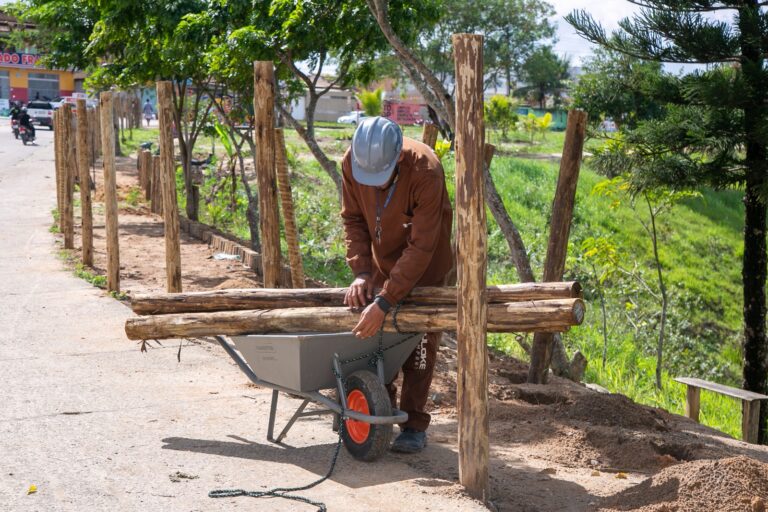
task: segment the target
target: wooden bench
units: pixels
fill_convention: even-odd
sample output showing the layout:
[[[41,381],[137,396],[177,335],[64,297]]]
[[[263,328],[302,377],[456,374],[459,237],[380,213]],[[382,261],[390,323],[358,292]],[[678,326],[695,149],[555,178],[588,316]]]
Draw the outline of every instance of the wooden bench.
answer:
[[[761,394],[715,383],[695,378],[675,378],[674,380],[687,386],[687,391],[685,412],[686,416],[697,422],[699,421],[700,399],[700,390],[704,389],[742,400],[742,439],[746,442],[757,443],[761,400],[768,400],[768,395]]]

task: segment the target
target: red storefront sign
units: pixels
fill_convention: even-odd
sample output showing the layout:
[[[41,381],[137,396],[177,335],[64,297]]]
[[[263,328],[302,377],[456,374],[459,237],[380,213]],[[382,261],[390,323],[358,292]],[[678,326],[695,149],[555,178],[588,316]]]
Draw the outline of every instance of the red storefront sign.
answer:
[[[40,55],[10,52],[0,52],[0,65],[4,66],[21,67],[35,67]]]

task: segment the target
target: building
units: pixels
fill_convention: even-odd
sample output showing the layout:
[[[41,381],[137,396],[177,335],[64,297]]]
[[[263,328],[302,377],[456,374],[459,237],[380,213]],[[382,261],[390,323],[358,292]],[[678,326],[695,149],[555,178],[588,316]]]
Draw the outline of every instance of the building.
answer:
[[[332,87],[329,91],[318,99],[315,111],[315,121],[334,122],[341,116],[359,108],[359,104],[354,91],[335,87]],[[309,102],[309,94],[308,91],[305,95],[294,100],[291,106],[292,116],[297,120],[304,120],[306,116],[306,106]],[[325,78],[320,77],[317,82],[316,88],[319,90],[326,88],[330,84]]]
[[[36,99],[51,100],[58,97],[69,96],[74,92],[82,92],[85,75],[81,73],[65,70],[50,70],[40,67],[37,63],[40,57],[33,48],[26,48],[21,51],[17,48],[9,48],[2,42],[2,35],[11,33],[16,30],[35,28],[31,24],[18,22],[15,18],[4,13],[0,12],[0,71],[0,108],[7,107],[8,101],[21,101],[25,103]]]

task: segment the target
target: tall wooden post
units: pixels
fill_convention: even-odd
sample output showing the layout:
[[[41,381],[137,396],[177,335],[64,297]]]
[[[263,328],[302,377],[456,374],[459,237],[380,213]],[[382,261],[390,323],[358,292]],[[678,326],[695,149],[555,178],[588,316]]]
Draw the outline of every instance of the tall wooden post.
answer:
[[[77,157],[78,163],[82,229],[82,260],[84,265],[93,266],[93,226],[89,167],[88,134],[88,124],[89,116],[85,99],[77,99]]]
[[[275,129],[276,147],[276,169],[283,217],[291,271],[292,288],[305,288],[305,279],[296,226],[293,204],[292,191],[289,176],[283,129]]]
[[[177,293],[182,291],[181,272],[180,239],[180,232],[175,173],[173,130],[172,81],[162,81],[157,83],[160,161],[160,179],[162,190],[162,197],[165,239],[167,292]]]
[[[254,135],[256,150],[256,170],[259,193],[259,217],[262,251],[262,261],[264,288],[278,288],[281,264],[277,181],[275,165],[275,140],[274,123],[275,91],[274,70],[272,61],[255,61],[254,66],[254,108],[255,124]]]
[[[67,249],[74,249],[74,210],[73,206],[74,184],[74,179],[77,174],[77,167],[74,152],[75,138],[73,137],[72,122],[73,120],[71,104],[64,104],[60,109],[62,116],[62,140],[61,149],[63,167],[62,165],[62,170],[64,192],[63,197],[63,213],[62,211],[63,223],[64,247]]]
[[[487,356],[486,335],[487,313],[486,280],[487,254],[487,228],[485,208],[483,171],[484,155],[483,88],[483,36],[473,34],[454,34],[452,38],[455,58],[456,91],[456,170],[455,174],[457,265],[457,334],[458,356],[457,402],[458,412],[459,474],[461,483],[473,497],[486,502],[489,491],[488,467],[489,457],[487,386]]]
[[[548,245],[544,268],[543,281],[550,282],[562,280],[565,266],[570,229],[581,162],[587,122],[587,113],[573,109],[568,115],[565,139],[557,185],[553,202]],[[528,379],[529,383],[546,383],[551,360],[554,333],[536,333],[534,337]]]
[[[56,110],[53,115],[54,135],[55,176],[56,180],[57,206],[58,217],[58,222],[59,232],[63,231],[63,187],[62,183],[63,171],[62,172],[63,167],[61,153],[61,110]]]
[[[151,212],[156,214],[163,215],[162,189],[160,179],[160,155],[152,155],[151,160],[151,181],[150,185],[151,189]]]
[[[107,290],[116,292],[120,292],[119,259],[118,224],[118,212],[116,182],[115,151],[115,137],[113,117],[113,92],[101,92],[100,97],[100,122],[103,162],[106,241],[107,263]]]
[[[438,136],[438,128],[435,124],[431,123],[423,123],[422,142],[428,146],[433,149],[435,148]]]

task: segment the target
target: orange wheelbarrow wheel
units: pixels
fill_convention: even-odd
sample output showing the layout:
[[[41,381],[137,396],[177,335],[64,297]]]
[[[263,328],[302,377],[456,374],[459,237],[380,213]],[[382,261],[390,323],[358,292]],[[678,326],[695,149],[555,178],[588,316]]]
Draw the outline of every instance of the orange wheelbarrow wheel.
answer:
[[[347,397],[347,408],[353,411],[374,416],[392,416],[392,409],[388,393],[385,387],[372,372],[363,370],[354,373],[349,376],[346,383]],[[343,438],[345,446],[352,456],[359,460],[366,461],[372,461],[378,458],[388,449],[392,435],[392,424],[370,424],[365,422],[348,419],[345,423]]]

